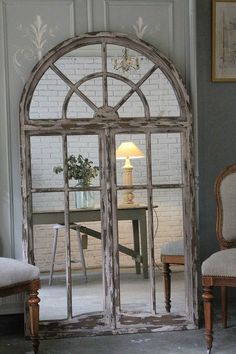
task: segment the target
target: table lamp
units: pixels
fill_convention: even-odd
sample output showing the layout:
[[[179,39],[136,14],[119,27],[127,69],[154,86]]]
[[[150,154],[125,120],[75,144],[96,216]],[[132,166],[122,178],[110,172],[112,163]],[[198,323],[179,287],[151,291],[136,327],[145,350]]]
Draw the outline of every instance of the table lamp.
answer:
[[[125,163],[123,167],[123,185],[126,186],[132,186],[133,184],[133,180],[132,175],[133,171],[133,167],[131,164],[130,159],[132,159],[143,158],[144,156],[143,152],[132,142],[122,142],[116,151],[116,158],[119,159],[124,159]],[[124,191],[123,200],[123,204],[133,206],[134,204],[134,193],[130,190],[126,190]]]

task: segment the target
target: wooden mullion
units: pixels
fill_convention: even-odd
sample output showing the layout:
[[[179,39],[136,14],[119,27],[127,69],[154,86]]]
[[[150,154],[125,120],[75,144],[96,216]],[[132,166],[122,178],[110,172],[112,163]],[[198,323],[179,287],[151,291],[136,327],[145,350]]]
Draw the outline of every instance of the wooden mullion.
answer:
[[[108,151],[107,144],[107,130],[102,137],[102,156],[103,160],[102,164],[103,170],[103,183],[102,187],[103,203],[103,207],[102,220],[103,226],[102,228],[104,236],[103,243],[104,274],[104,283],[105,289],[104,293],[105,297],[104,299],[105,303],[104,314],[105,318],[105,322],[110,326],[114,326],[112,295],[111,294],[113,286],[112,277],[111,275],[113,266],[112,255],[111,225],[112,216],[111,213],[111,208],[110,201],[109,203],[111,191],[109,186],[110,182],[108,174],[109,166],[109,159],[107,155]]]
[[[72,286],[71,265],[71,254],[70,235],[70,231],[69,224],[70,226],[69,207],[69,193],[68,188],[69,184],[68,177],[68,166],[67,161],[68,157],[67,150],[67,135],[63,135],[62,139],[63,141],[63,167],[64,175],[63,173],[64,181],[64,201],[65,209],[64,213],[65,232],[66,254],[66,274],[67,296],[67,318],[72,318]]]
[[[121,307],[120,290],[120,265],[119,252],[120,248],[119,241],[119,235],[118,220],[117,213],[118,203],[117,199],[116,176],[116,157],[115,146],[116,148],[115,134],[111,134],[111,174],[112,196],[112,212],[113,234],[113,241],[114,263],[114,287],[115,285],[114,300],[116,309],[119,313]],[[118,315],[115,320],[118,321]]]
[[[70,79],[62,73],[62,71],[53,64],[51,64],[50,67],[70,88],[92,109],[95,113],[98,109],[98,108],[86,95],[82,93]]]
[[[99,72],[95,73],[93,73],[88,75],[84,77],[78,81],[76,82],[74,86],[78,89],[78,87],[82,85],[84,83],[90,80],[92,80],[96,78],[102,77],[103,75],[103,73]],[[67,114],[66,114],[69,101],[71,97],[74,92],[74,90],[75,89],[71,88],[66,95],[64,99],[64,100],[62,108],[62,119],[66,119],[67,118]],[[81,119],[87,119],[85,118],[78,118]]]
[[[182,184],[153,184],[152,187],[154,189],[180,189],[184,188],[184,184],[180,183]],[[146,189],[147,186],[143,184],[138,185],[134,184],[131,186],[117,186],[117,190],[134,190],[138,189],[139,190]]]
[[[30,214],[28,213],[27,202],[28,189],[27,178],[27,162],[28,162],[26,158],[26,135],[25,133],[22,129],[21,132],[21,183],[22,205],[23,218],[22,229],[22,242],[23,256],[23,260],[28,260],[28,252],[29,244],[28,240],[29,226],[29,220]]]
[[[158,116],[156,120],[152,116],[148,121],[146,117],[130,117],[120,117],[119,121],[105,122],[100,120],[96,118],[89,118],[69,119],[63,120],[59,119],[55,120],[39,120],[35,121],[31,120],[32,125],[26,125],[24,128],[25,131],[29,131],[33,135],[47,134],[52,133],[53,135],[62,133],[66,131],[70,133],[76,134],[77,131],[84,133],[89,130],[97,131],[99,129],[103,129],[111,127],[117,130],[120,129],[124,130],[132,129],[135,125],[137,131],[143,132],[149,130],[159,129],[163,132],[173,132],[178,132],[181,130],[185,130],[189,127],[188,123],[181,120],[176,120],[176,117],[168,117],[162,118]]]
[[[49,187],[51,188],[31,188],[31,192],[33,193],[52,192],[64,192],[64,187],[57,187],[53,188]],[[76,187],[68,187],[68,191],[70,192],[75,191],[100,191],[101,189],[102,188],[98,186],[84,187],[78,187],[74,186]]]
[[[104,233],[103,253],[104,257],[104,274],[105,296],[105,311],[104,313],[106,322],[109,327],[114,328],[116,327],[116,317],[115,298],[114,279],[113,272],[114,260],[113,233],[113,216],[111,200],[112,200],[111,177],[110,179],[111,165],[111,146],[110,131],[105,129],[102,139],[102,155],[103,163],[102,161],[103,171],[103,180],[102,191],[103,195],[102,214],[102,229]]]
[[[106,43],[102,43],[102,75],[103,85],[102,83],[103,91],[103,106],[108,106],[108,91],[107,74],[107,47]]]
[[[183,221],[183,232],[184,246],[185,272],[184,270],[185,278],[185,293],[186,305],[188,309],[188,316],[191,321],[194,317],[194,311],[192,301],[189,300],[195,298],[195,292],[197,288],[197,278],[194,285],[190,280],[194,271],[193,266],[195,262],[193,264],[193,258],[192,252],[188,252],[191,248],[193,230],[192,229],[192,211],[194,208],[194,202],[192,194],[194,192],[192,188],[190,177],[192,171],[191,162],[190,162],[192,158],[188,149],[189,135],[189,131],[187,130],[181,134],[181,140],[182,164],[182,172],[184,188],[182,190],[182,199]]]
[[[153,216],[153,201],[152,178],[152,167],[151,144],[151,134],[150,132],[146,134],[146,154],[147,158],[146,162],[147,166],[147,187],[148,221],[148,241],[149,249],[148,247],[149,263],[150,284],[151,296],[151,311],[154,315],[156,312],[156,293],[155,270],[155,260],[154,239]]]
[[[34,251],[34,247],[33,226],[33,221],[32,223],[33,215],[33,208],[32,193],[27,193],[26,200],[27,207],[28,213],[27,212],[28,226],[28,255],[27,259],[29,263],[34,264],[35,264]],[[26,135],[25,146],[26,161],[27,161],[26,175],[27,191],[29,191],[32,187],[32,180],[31,159],[31,153],[30,136]]]
[[[151,75],[159,66],[158,65],[154,65],[138,82],[139,83],[134,84],[132,89],[118,102],[114,108],[115,111],[117,111],[131,96],[139,88]]]

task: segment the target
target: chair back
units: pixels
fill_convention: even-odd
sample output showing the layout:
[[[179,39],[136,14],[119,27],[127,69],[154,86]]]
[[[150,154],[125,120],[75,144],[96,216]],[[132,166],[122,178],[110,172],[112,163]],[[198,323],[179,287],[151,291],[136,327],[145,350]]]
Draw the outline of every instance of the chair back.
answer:
[[[216,180],[215,187],[215,192],[217,209],[217,213],[216,230],[217,236],[221,249],[236,247],[236,163],[225,168],[219,175]]]

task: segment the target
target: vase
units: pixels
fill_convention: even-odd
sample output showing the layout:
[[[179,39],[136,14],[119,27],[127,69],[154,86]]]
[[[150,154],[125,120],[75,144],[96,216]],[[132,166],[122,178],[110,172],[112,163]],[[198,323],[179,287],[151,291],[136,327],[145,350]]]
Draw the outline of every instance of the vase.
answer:
[[[95,195],[94,191],[82,190],[84,191],[76,191],[75,194],[75,207],[79,209],[90,208],[94,208],[95,206]],[[76,187],[84,187],[83,183],[79,181],[76,185]]]

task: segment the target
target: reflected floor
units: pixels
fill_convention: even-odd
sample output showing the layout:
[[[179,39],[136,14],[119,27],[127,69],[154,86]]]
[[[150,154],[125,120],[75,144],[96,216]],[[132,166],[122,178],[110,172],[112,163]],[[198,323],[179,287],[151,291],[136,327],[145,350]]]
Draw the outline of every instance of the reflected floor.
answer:
[[[91,313],[103,310],[103,301],[102,278],[101,273],[93,270],[87,270],[88,282],[86,283],[84,277],[78,272],[73,272],[73,316],[79,315],[85,313]],[[142,274],[137,276],[134,269],[122,269],[121,274],[121,309],[124,311],[150,312],[150,290],[149,279],[144,279]],[[66,296],[67,292],[64,274],[55,273],[52,286],[48,286],[48,275],[41,275],[42,287],[39,295],[41,300],[40,307],[40,320],[63,319],[67,318],[67,305]],[[173,270],[171,281],[172,293],[171,312],[184,314],[185,310],[184,271]],[[160,270],[156,270],[156,277],[157,301],[157,313],[165,313],[164,295],[162,274]]]

